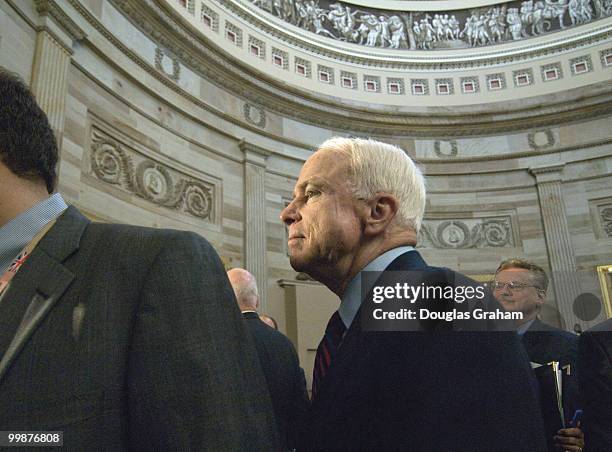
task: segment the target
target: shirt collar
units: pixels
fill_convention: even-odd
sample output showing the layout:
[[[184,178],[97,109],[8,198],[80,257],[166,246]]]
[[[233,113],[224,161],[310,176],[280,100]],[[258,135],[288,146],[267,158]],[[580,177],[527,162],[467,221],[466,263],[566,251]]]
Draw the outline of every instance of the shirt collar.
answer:
[[[338,312],[347,329],[350,327],[360,307],[363,300],[363,295],[361,292],[361,273],[366,271],[379,272],[383,271],[399,256],[409,251],[413,251],[414,247],[407,245],[389,250],[379,256],[365,266],[350,282],[347,287],[342,298]],[[367,293],[370,289],[368,287]]]
[[[520,336],[524,335],[534,322],[537,319],[535,318],[532,319],[522,324],[517,328],[517,332],[519,336]]]
[[[15,258],[22,250],[48,222],[58,217],[67,207],[65,202],[59,193],[54,194],[23,212],[0,228],[0,275],[4,272]]]

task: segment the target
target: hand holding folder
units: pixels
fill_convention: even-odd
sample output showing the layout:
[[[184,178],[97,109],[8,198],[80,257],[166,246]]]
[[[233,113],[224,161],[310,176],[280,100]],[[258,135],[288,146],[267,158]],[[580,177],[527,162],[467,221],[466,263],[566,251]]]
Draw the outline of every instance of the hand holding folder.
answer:
[[[540,392],[540,401],[543,418],[550,450],[554,450],[554,438],[558,436],[559,430],[565,429],[578,426],[568,424],[565,413],[574,413],[578,408],[577,382],[570,365],[566,365],[561,368],[558,361],[553,361],[546,364],[531,363],[537,380]]]

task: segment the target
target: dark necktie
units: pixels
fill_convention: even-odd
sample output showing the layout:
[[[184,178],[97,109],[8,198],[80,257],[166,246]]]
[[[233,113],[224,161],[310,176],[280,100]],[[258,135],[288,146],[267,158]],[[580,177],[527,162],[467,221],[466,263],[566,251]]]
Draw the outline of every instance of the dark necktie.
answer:
[[[330,319],[327,325],[324,336],[317,349],[313,372],[312,397],[313,401],[316,398],[322,382],[326,375],[332,360],[335,356],[340,345],[344,334],[346,330],[345,326],[337,311],[336,311]]]

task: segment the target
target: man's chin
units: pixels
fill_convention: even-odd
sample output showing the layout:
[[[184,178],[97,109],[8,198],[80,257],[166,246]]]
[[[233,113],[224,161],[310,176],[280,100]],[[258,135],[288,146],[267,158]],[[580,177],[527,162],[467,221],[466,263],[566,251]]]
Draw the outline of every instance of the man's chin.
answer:
[[[307,260],[295,255],[290,255],[289,260],[290,258],[290,264],[295,271],[299,272],[308,273],[309,266]]]
[[[508,312],[516,312],[520,311],[519,307],[515,305],[511,304],[508,304],[500,303],[504,309]]]

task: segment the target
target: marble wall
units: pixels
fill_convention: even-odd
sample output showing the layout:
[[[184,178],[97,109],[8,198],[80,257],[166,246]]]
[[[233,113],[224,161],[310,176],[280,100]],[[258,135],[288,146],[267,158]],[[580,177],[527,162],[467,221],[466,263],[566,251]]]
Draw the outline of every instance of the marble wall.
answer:
[[[295,331],[296,314],[290,308],[286,281],[295,281],[296,273],[290,268],[286,246],[286,231],[278,218],[291,193],[302,163],[318,143],[331,136],[355,134],[350,118],[344,120],[344,128],[308,121],[309,109],[291,115],[249,99],[248,82],[229,89],[191,60],[191,56],[172,54],[164,44],[164,30],[138,28],[114,2],[96,0],[0,1],[0,65],[20,74],[35,90],[50,116],[61,145],[60,193],[95,220],[195,231],[211,241],[228,266],[245,266],[255,273],[264,293],[264,310],[275,317],[296,343],[301,337],[320,337],[310,320]],[[492,274],[501,259],[517,256],[528,258],[546,267],[560,285],[569,273],[572,284],[556,294],[551,290],[543,315],[548,321],[572,328],[577,322],[583,329],[607,316],[604,309],[595,319],[581,320],[572,310],[573,295],[586,291],[603,298],[595,267],[612,264],[612,229],[604,211],[612,204],[612,117],[607,96],[611,76],[598,76],[585,81],[581,96],[558,93],[528,93],[523,103],[550,105],[533,129],[525,118],[507,119],[503,126],[469,125],[467,119],[451,136],[447,126],[443,137],[432,131],[395,127],[375,137],[400,145],[420,163],[427,177],[429,196],[420,246],[422,254],[433,265],[447,266],[482,279]],[[312,292],[312,309],[326,311],[333,296],[319,287]],[[583,98],[596,99],[608,102],[608,112],[594,101],[583,107]],[[482,111],[476,102],[466,110],[477,120]],[[301,299],[308,300],[308,284],[300,288]],[[555,113],[573,108],[575,112],[569,115]],[[310,338],[299,354],[312,347]],[[492,102],[488,93],[484,103]]]

